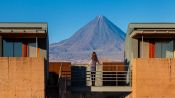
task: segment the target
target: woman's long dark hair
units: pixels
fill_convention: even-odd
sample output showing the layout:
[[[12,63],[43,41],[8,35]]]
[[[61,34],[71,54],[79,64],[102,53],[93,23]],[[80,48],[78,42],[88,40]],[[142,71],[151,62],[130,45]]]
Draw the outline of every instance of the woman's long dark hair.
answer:
[[[97,52],[92,52],[91,59],[97,62],[98,60],[96,53]]]

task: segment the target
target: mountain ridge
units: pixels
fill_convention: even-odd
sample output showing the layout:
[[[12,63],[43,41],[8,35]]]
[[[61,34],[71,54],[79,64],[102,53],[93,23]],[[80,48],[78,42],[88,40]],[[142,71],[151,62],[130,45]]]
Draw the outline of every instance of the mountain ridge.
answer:
[[[49,52],[50,60],[53,61],[66,61],[76,62],[78,61],[85,62],[87,63],[89,61],[91,52],[94,51],[96,51],[100,59],[104,61],[103,59],[109,59],[109,61],[114,61],[123,60],[124,43],[125,37],[125,33],[104,16],[97,16],[97,17],[81,28],[76,32],[69,38],[64,40],[57,43],[54,43],[49,46],[50,50]]]

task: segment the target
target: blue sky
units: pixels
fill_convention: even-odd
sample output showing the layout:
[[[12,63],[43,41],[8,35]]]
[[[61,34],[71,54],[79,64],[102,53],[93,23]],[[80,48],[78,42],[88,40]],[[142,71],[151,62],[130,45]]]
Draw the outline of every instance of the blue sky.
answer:
[[[0,5],[1,3],[0,10],[0,22],[48,22],[49,26],[49,42],[51,43],[58,42],[60,41],[68,38],[76,32],[79,28],[83,26],[98,15],[102,15],[105,16],[124,31],[125,33],[127,30],[128,23],[133,22],[175,22],[175,0],[0,0]]]

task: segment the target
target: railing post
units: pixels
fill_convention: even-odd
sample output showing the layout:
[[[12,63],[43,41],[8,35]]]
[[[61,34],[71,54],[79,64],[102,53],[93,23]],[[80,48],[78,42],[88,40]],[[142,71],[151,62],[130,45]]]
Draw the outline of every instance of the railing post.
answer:
[[[132,73],[131,69],[132,71],[130,64],[128,67],[128,74],[129,86],[131,86],[132,82]]]
[[[118,75],[117,77],[118,72],[117,71],[118,71],[118,67],[116,67],[116,82],[116,86],[118,86]]]
[[[90,66],[87,65],[86,68],[86,86],[91,86],[92,84],[91,77]]]
[[[101,65],[97,65],[96,67],[95,80],[95,86],[102,86],[103,82],[102,84],[102,66]]]
[[[130,66],[130,86],[132,86],[132,66]]]

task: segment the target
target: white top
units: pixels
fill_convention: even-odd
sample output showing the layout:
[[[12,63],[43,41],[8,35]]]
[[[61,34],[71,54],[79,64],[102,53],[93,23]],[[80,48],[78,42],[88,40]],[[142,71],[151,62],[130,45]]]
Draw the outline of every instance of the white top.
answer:
[[[91,60],[89,64],[90,66],[91,71],[96,71],[96,61],[95,60]]]

